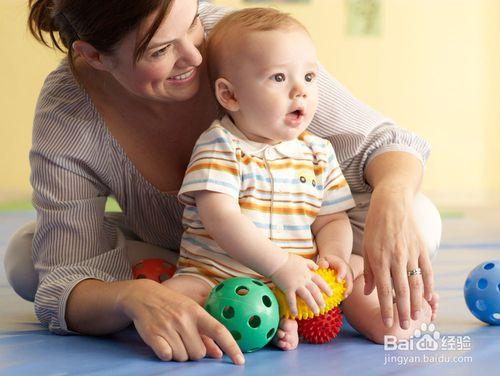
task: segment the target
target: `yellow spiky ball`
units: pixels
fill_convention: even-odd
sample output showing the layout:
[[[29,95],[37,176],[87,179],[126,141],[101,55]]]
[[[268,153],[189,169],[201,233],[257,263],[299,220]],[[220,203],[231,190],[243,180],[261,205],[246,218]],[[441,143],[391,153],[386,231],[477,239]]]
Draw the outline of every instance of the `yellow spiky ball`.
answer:
[[[322,277],[329,286],[332,291],[332,296],[328,296],[322,291],[322,295],[325,302],[325,307],[321,309],[319,315],[321,315],[338,306],[343,299],[344,293],[346,289],[345,286],[345,280],[338,282],[336,277],[337,273],[334,269],[329,269],[321,268],[314,271],[314,272]],[[292,315],[285,297],[282,291],[275,287],[271,288],[277,299],[279,306],[280,318],[293,319],[299,320],[312,318],[316,315],[301,298],[297,296],[297,305],[298,315]]]

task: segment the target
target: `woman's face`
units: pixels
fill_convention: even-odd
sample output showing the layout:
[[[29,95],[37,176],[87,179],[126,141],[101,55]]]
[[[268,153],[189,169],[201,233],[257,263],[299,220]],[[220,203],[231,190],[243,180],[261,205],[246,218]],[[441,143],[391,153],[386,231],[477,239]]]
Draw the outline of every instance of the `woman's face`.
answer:
[[[198,0],[173,0],[168,13],[152,38],[144,54],[139,61],[134,64],[134,50],[137,44],[149,29],[157,14],[153,13],[140,27],[129,34],[118,44],[117,49],[112,58],[114,62],[109,70],[112,75],[130,92],[145,99],[166,102],[174,102],[187,100],[195,95],[199,88],[202,57],[201,50],[204,44],[204,31],[198,15]]]

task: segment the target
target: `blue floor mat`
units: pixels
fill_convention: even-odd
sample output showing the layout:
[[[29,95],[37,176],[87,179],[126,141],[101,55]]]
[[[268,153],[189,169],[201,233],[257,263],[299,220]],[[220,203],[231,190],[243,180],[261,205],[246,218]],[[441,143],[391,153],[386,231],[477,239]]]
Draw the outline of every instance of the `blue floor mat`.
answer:
[[[476,319],[467,310],[463,296],[463,285],[467,275],[476,265],[485,260],[500,259],[500,224],[476,218],[463,217],[446,219],[444,223],[443,243],[434,263],[437,290],[440,294],[440,309],[435,329],[427,328],[428,337],[439,335],[439,347],[435,350],[387,350],[366,340],[345,322],[341,332],[337,338],[329,344],[321,345],[300,344],[296,351],[284,352],[270,348],[246,355],[246,365],[242,367],[232,365],[226,357],[220,360],[205,359],[201,361],[182,363],[160,361],[131,328],[113,335],[101,337],[73,336],[59,336],[51,334],[36,321],[32,304],[21,299],[9,287],[2,268],[0,272],[0,375],[61,375],[78,374],[101,375],[237,375],[241,374],[254,375],[282,374],[291,375],[390,375],[405,374],[416,375],[437,374],[444,375],[497,374],[500,367],[500,327],[487,326]],[[34,218],[33,212],[0,213],[0,256],[2,260],[8,238],[19,226]]]

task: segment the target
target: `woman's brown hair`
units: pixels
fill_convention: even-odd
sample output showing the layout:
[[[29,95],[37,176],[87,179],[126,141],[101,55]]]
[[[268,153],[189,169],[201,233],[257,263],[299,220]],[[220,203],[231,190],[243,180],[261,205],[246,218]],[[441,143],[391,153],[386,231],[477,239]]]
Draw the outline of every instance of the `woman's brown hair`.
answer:
[[[135,62],[139,60],[147,48],[148,44],[163,20],[172,0],[29,0],[30,11],[28,21],[29,30],[36,39],[48,46],[56,48],[67,53],[69,61],[73,68],[73,56],[72,45],[74,41],[79,40],[87,42],[102,53],[112,53],[117,43],[127,34],[139,26],[142,21],[156,10],[158,13],[150,28],[136,46],[134,53]],[[50,40],[47,39],[46,33],[50,36]]]

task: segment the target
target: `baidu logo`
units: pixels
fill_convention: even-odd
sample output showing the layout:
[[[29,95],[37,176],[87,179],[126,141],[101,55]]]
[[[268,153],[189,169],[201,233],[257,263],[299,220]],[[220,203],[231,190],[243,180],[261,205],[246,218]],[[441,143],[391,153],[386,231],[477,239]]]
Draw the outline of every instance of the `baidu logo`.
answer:
[[[439,331],[437,331],[435,325],[431,323],[428,325],[423,323],[420,328],[415,330],[414,335],[408,340],[398,340],[394,335],[386,335],[384,338],[384,350],[388,351],[395,350],[410,350],[431,351],[435,351],[439,349],[441,336]]]
[[[392,364],[405,365],[416,363],[471,363],[473,358],[469,355],[457,355],[444,352],[452,350],[466,351],[471,350],[471,340],[470,336],[457,336],[453,335],[443,336],[436,330],[436,326],[432,323],[428,325],[424,323],[419,328],[415,330],[413,335],[407,340],[398,340],[396,336],[388,335],[384,336],[384,350],[389,351],[384,356],[384,365]],[[410,352],[402,353],[400,352],[410,350]]]
[[[416,342],[415,347],[418,350],[427,350],[434,351],[439,348],[439,340],[441,337],[440,332],[435,329],[435,325],[431,323],[428,327],[424,322],[421,326],[421,330],[417,329],[415,330],[413,338],[415,338]]]
[[[435,351],[438,350],[471,350],[471,340],[470,336],[442,336],[433,323],[428,325],[423,323],[420,328],[415,330],[414,334],[407,340],[398,340],[396,336],[388,335],[384,336],[384,350],[388,351],[401,350]]]

